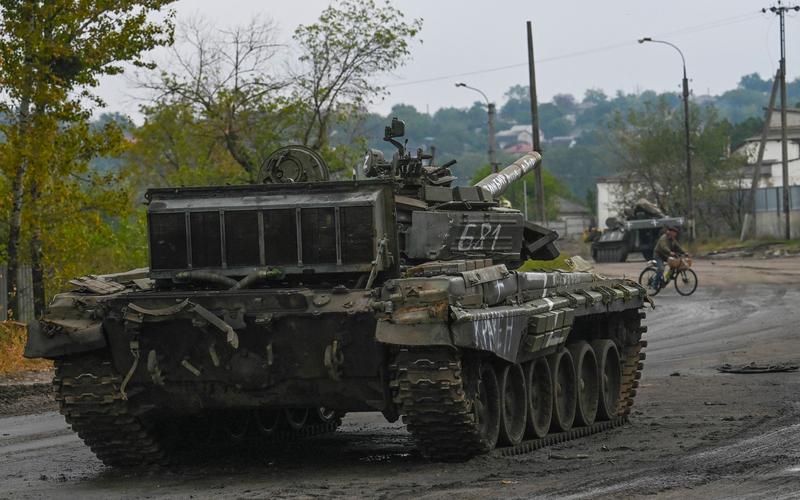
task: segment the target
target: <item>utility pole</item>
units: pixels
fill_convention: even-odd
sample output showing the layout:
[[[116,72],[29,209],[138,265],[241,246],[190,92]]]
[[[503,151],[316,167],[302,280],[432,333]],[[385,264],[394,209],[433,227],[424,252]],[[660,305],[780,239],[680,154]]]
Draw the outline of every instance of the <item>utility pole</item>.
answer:
[[[499,170],[499,166],[495,156],[495,129],[494,127],[496,111],[496,107],[494,102],[488,102],[488,121],[489,147],[488,154],[493,173],[497,173]]]
[[[462,87],[472,90],[481,94],[485,101],[487,106],[488,120],[488,156],[493,174],[499,172],[499,164],[496,160],[495,153],[495,137],[494,124],[496,112],[496,108],[495,103],[489,101],[489,100],[485,93],[479,89],[470,86],[463,82],[455,83],[455,87]]]
[[[693,196],[692,154],[691,152],[690,131],[689,104],[689,89],[685,63],[683,67],[682,92],[683,96],[684,114],[685,145],[686,151],[687,189],[687,199],[689,219],[688,221],[689,227],[689,239],[693,242],[696,236],[695,223],[694,218],[695,214]]]
[[[761,10],[766,14],[767,10],[779,16],[780,24],[780,63],[779,67],[780,79],[781,107],[781,134],[782,156],[782,176],[783,180],[782,184],[783,194],[782,199],[785,222],[785,239],[791,239],[790,210],[790,199],[788,173],[788,157],[787,122],[786,70],[785,57],[785,13],[790,10],[800,11],[800,6],[787,7],[782,5],[782,1],[778,0],[778,5],[767,9],[765,8]]]
[[[684,111],[684,124],[686,164],[687,198],[687,223],[689,231],[689,240],[694,241],[696,235],[695,228],[694,213],[692,164],[691,157],[691,145],[689,103],[689,90],[685,58],[681,50],[675,45],[669,42],[661,40],[656,40],[650,37],[645,37],[638,40],[638,43],[642,44],[646,42],[658,43],[670,46],[678,52],[682,60],[683,71],[682,86],[682,91]]]
[[[740,241],[745,241],[752,226],[752,236],[756,236],[757,231],[756,222],[756,198],[757,192],[760,182],[760,174],[764,155],[767,136],[771,125],[772,114],[774,109],[777,92],[778,87],[780,83],[780,77],[781,69],[777,70],[774,78],[768,105],[765,112],[764,122],[760,139],[758,152],[750,187],[748,203],[748,213],[745,214],[740,237]]]
[[[529,66],[529,80],[530,98],[532,125],[532,145],[535,152],[541,153],[540,137],[539,132],[539,121],[538,104],[536,88],[532,26],[531,21],[527,21],[528,64]],[[541,161],[539,165],[535,170],[537,211],[540,222],[546,226],[546,220],[542,174],[542,165]],[[527,198],[525,202],[527,205]]]

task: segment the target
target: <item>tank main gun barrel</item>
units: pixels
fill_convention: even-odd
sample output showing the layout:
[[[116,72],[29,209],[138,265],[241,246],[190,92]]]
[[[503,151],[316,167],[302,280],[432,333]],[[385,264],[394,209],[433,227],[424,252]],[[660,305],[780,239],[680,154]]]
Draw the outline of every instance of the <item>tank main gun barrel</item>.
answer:
[[[521,178],[528,173],[534,170],[541,161],[541,154],[537,152],[530,152],[521,157],[511,164],[500,171],[489,175],[478,182],[475,186],[480,187],[494,198],[501,196],[513,182]]]

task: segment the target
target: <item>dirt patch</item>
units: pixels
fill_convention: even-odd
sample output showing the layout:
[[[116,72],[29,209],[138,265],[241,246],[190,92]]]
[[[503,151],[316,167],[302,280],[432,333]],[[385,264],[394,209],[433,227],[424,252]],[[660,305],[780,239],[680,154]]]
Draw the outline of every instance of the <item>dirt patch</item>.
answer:
[[[16,385],[0,384],[0,416],[12,416],[29,414],[57,410],[57,405],[54,399],[52,384],[48,383],[16,384]]]

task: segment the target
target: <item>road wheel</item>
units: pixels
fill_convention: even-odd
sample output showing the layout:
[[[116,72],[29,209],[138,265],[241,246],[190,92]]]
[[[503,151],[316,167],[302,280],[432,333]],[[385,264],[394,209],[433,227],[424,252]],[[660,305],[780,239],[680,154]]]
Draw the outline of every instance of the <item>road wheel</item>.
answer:
[[[598,364],[599,372],[599,393],[597,415],[597,420],[609,420],[616,416],[620,393],[621,375],[621,367],[618,349],[613,341],[604,339],[593,341],[591,345],[595,352]]]
[[[320,407],[316,409],[316,416],[318,420],[324,423],[334,422],[339,416],[336,410],[331,409],[324,407]]]
[[[587,426],[593,424],[597,413],[599,389],[599,378],[595,354],[592,348],[587,342],[581,341],[570,345],[569,350],[572,356],[575,369],[577,390],[575,420],[575,424],[579,426]]]
[[[246,437],[250,428],[251,415],[250,412],[244,411],[232,411],[226,413],[222,418],[224,419],[223,428],[225,432],[231,440],[236,442],[241,441]]]
[[[480,378],[472,402],[472,413],[480,436],[485,448],[490,450],[496,446],[499,437],[501,413],[500,392],[498,380],[494,370],[489,363],[481,363]]]
[[[577,393],[575,371],[570,351],[563,349],[549,356],[548,361],[550,365],[554,388],[553,409],[551,427],[557,431],[568,431],[572,426],[575,418]]]
[[[302,408],[300,409],[286,409],[284,413],[287,422],[290,428],[294,430],[298,430],[302,429],[305,425],[308,419],[309,415],[309,408]]]
[[[658,278],[658,272],[655,267],[649,266],[642,271],[639,276],[638,283],[642,286],[646,288],[648,295],[653,296],[657,295],[661,289]]]
[[[280,426],[283,416],[283,412],[279,410],[260,409],[254,411],[254,421],[256,429],[262,434],[267,435],[272,435]]]
[[[525,365],[527,393],[528,397],[527,420],[527,435],[534,438],[542,438],[547,434],[551,424],[553,405],[553,389],[551,373],[547,358],[541,357],[530,362]]]
[[[517,445],[522,441],[525,431],[527,412],[525,377],[521,364],[505,364],[499,371],[499,383],[501,400],[500,425],[500,432],[499,439],[501,443],[508,445]]]
[[[683,296],[691,295],[696,290],[698,283],[697,277],[694,271],[690,269],[686,269],[678,272],[678,273],[674,280],[675,287],[678,293]]]

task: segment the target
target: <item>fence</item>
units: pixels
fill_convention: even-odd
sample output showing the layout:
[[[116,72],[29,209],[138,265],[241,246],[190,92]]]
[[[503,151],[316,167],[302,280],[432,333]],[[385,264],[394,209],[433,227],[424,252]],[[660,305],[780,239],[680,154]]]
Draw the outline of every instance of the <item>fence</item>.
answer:
[[[26,323],[35,319],[33,289],[32,268],[28,265],[21,265],[18,270],[17,278],[17,284],[18,310],[14,316],[14,320]],[[0,268],[0,320],[4,321],[8,319],[8,310],[7,267],[4,263]]]

